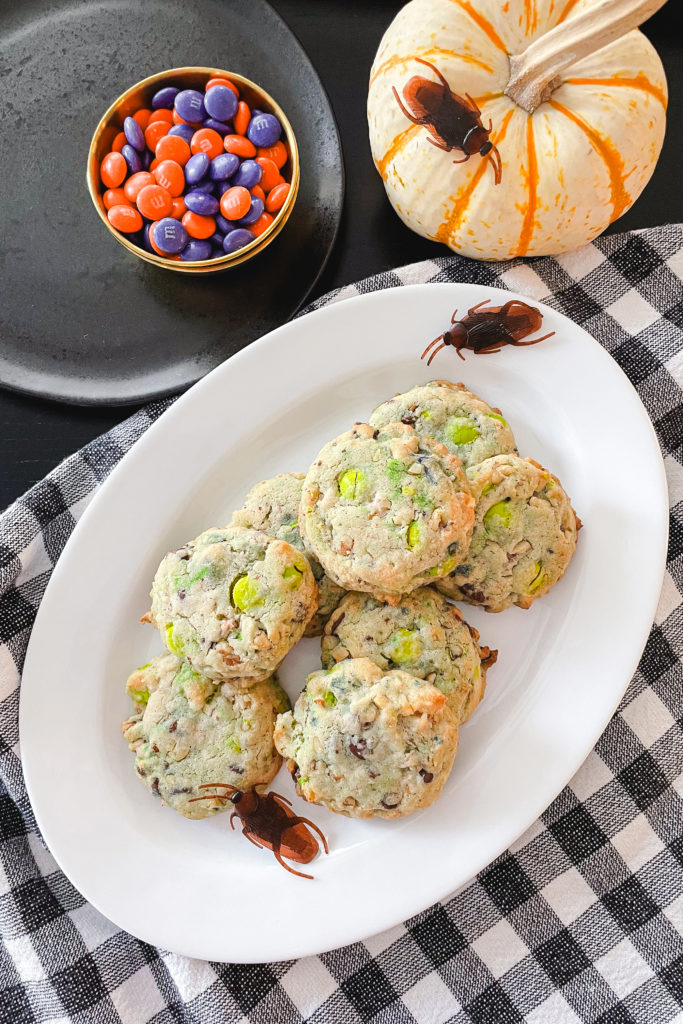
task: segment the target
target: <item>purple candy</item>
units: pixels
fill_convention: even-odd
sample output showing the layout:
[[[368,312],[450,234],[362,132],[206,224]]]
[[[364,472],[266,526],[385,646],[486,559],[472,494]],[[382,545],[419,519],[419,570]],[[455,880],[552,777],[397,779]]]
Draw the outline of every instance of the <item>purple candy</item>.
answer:
[[[216,246],[212,247],[212,252],[211,259],[216,259],[224,256],[225,254],[222,244],[220,247]]]
[[[247,130],[247,137],[256,147],[269,147],[275,144],[279,140],[281,133],[281,125],[277,118],[271,114],[258,112],[252,115]]]
[[[208,118],[203,121],[203,127],[213,129],[221,135],[224,136],[232,131],[231,125],[213,118]]]
[[[215,181],[224,181],[231,177],[237,170],[240,163],[239,159],[235,154],[229,153],[218,154],[211,162],[209,173],[210,178]],[[186,178],[187,176],[187,167],[186,169]]]
[[[170,217],[165,217],[157,222],[154,227],[153,234],[154,241],[160,250],[167,254],[178,254],[184,249],[188,241],[188,236],[186,231],[180,221]]]
[[[208,179],[205,179],[197,183],[192,186],[192,190],[202,192],[211,195],[215,195],[216,185],[217,184]]]
[[[234,92],[226,86],[218,84],[207,91],[204,97],[204,105],[210,117],[225,122],[233,118],[237,111],[238,107],[238,100]]]
[[[142,165],[140,155],[135,148],[129,144],[124,144],[121,150],[121,152],[126,162],[129,174],[133,174],[141,170]]]
[[[149,252],[153,253],[154,251],[149,239],[149,235],[151,224],[149,223],[145,223],[143,228],[142,235],[142,244],[145,249]]]
[[[214,248],[220,248],[222,253],[222,248],[224,236],[224,233],[216,231],[209,239],[210,244],[211,243]]]
[[[174,107],[180,117],[184,120],[192,124],[198,123],[204,120],[205,116],[204,97],[202,93],[196,90],[190,89],[179,92],[176,96],[174,102]]]
[[[184,139],[189,145],[196,130],[191,125],[181,124],[171,126],[168,135],[175,135]]]
[[[249,190],[259,184],[263,173],[261,166],[254,159],[244,159],[232,178],[232,186],[243,186]]]
[[[151,163],[154,158],[154,154],[150,150],[146,148],[144,152],[141,155],[141,162],[142,170],[148,170]]]
[[[242,218],[235,222],[240,227],[247,227],[254,223],[262,214],[264,210],[264,203],[257,195],[251,198],[251,206],[249,212]]]
[[[171,86],[160,88],[154,95],[151,104],[153,109],[172,109],[175,98],[179,92],[178,88]]]
[[[222,232],[224,235],[234,230],[234,222],[226,219],[220,212],[215,218],[218,231]]]
[[[255,237],[252,232],[244,228],[238,228],[231,231],[225,238],[223,244],[224,252],[228,254],[232,253],[250,243]]]
[[[212,247],[209,241],[205,240],[190,238],[187,244],[180,254],[181,260],[186,261],[206,260],[211,258]]]
[[[217,212],[219,208],[218,200],[213,196],[201,191],[191,191],[185,194],[184,199],[187,209],[195,213],[205,216],[211,216]]]
[[[228,189],[232,187],[232,182],[228,181],[222,181],[217,183],[217,193],[220,198]]]
[[[210,159],[206,153],[198,153],[190,157],[184,168],[185,179],[188,184],[194,185],[206,176],[210,166]]]
[[[140,126],[133,117],[128,116],[124,120],[123,129],[127,142],[139,152],[143,152],[146,148],[146,143],[143,132]]]

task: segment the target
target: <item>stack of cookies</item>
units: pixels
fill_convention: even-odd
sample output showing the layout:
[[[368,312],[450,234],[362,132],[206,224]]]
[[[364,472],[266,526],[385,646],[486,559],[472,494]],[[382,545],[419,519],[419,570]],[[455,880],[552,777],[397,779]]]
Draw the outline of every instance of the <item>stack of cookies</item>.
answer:
[[[496,658],[464,620],[453,599],[498,612],[514,604],[527,609],[562,577],[574,551],[580,524],[559,481],[535,461],[519,456],[513,434],[502,414],[461,385],[436,380],[383,403],[369,418],[325,445],[306,474],[285,473],[254,486],[228,527],[210,530],[163,560],[154,580],[149,621],[156,625],[169,652],[133,673],[127,685],[136,713],[123,724],[141,780],[168,804],[188,817],[203,817],[225,808],[225,802],[202,794],[199,786],[225,782],[242,791],[269,783],[284,755],[301,797],[352,817],[399,817],[434,802],[449,775],[457,749],[460,728],[483,697],[487,670]],[[309,676],[293,710],[273,673],[300,637],[322,635],[322,669]]]

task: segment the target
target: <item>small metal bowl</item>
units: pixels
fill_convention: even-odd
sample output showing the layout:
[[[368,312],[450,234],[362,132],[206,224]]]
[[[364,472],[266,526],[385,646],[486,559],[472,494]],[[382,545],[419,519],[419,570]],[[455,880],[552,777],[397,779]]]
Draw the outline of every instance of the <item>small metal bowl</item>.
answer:
[[[188,274],[202,274],[227,270],[254,257],[269,245],[283,228],[293,209],[299,188],[300,172],[298,150],[294,133],[288,119],[276,101],[258,85],[241,75],[222,69],[207,67],[182,67],[161,72],[144,79],[126,91],[109,107],[96,128],[89,148],[86,179],[89,193],[101,220],[109,233],[125,248],[140,259],[162,268]],[[280,172],[291,186],[285,202],[267,229],[247,246],[231,254],[204,261],[181,261],[162,257],[137,246],[125,235],[114,229],[109,222],[102,195],[105,190],[100,179],[101,160],[111,151],[114,138],[122,129],[124,119],[140,108],[150,107],[152,97],[162,86],[175,85],[183,89],[192,88],[202,90],[211,77],[227,77],[240,89],[240,96],[250,106],[275,115],[283,127],[284,141],[288,151],[288,160]]]

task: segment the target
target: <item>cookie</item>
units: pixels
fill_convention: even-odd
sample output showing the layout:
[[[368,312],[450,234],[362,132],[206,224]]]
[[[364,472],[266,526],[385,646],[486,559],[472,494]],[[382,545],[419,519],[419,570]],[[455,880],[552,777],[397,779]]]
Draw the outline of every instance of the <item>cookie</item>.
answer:
[[[352,593],[345,596],[328,622],[322,640],[322,664],[327,670],[349,658],[368,657],[384,671],[399,669],[432,683],[446,696],[448,705],[461,725],[469,718],[484,695],[487,669],[496,661],[497,652],[478,646],[479,634],[465,622],[457,608],[431,587],[424,587],[404,596],[398,605],[390,606],[366,594]]]
[[[299,511],[304,474],[284,473],[256,484],[247,494],[242,508],[233,514],[231,525],[235,525],[255,529],[293,545],[306,554],[318,587],[318,609],[309,623],[304,635],[315,636],[322,634],[325,623],[343,596],[344,591],[331,580],[315,557],[305,550],[298,523]]]
[[[204,697],[200,700],[195,674],[186,663],[175,658],[176,672],[165,671],[157,686],[149,694],[143,711],[139,711],[122,725],[124,735],[135,755],[135,770],[142,783],[166,804],[187,818],[205,818],[228,808],[230,803],[213,799],[194,799],[206,795],[200,786],[220,782],[245,790],[267,784],[277,772],[281,761],[273,742],[273,731],[277,714],[290,707],[287,696],[274,678],[255,684],[248,689],[235,690],[227,684],[220,685],[204,680]]]
[[[274,741],[295,779],[298,793],[307,800],[348,816],[398,818],[431,804],[440,793],[452,766],[458,744],[458,722],[438,688],[403,671],[385,672],[367,658],[344,660],[332,670],[313,672],[293,711],[278,716]]]
[[[373,427],[382,427],[391,422],[399,421],[414,427],[419,435],[432,438],[444,444],[450,452],[460,458],[466,468],[499,454],[516,453],[517,447],[512,431],[499,409],[490,406],[482,399],[468,390],[464,384],[437,380],[413,388],[380,405],[371,416],[369,422]]]
[[[395,605],[402,595],[449,573],[461,561],[470,541],[475,506],[461,464],[442,444],[420,436],[410,426],[399,423],[376,429],[365,423],[360,423],[324,446],[308,472],[303,486],[300,525],[306,546],[314,553],[330,577],[344,589],[365,592]]]
[[[470,549],[448,577],[437,582],[438,589],[452,598],[483,606],[487,611],[500,611],[513,604],[526,608],[543,595],[562,577],[574,553],[580,523],[559,480],[532,459],[507,454],[494,457],[468,470],[468,477],[476,502],[476,521]]]
[[[158,627],[166,647],[212,681],[228,681],[234,686],[247,686],[270,675],[300,638],[317,608],[317,587],[307,558],[294,546],[255,530],[230,526],[206,531],[193,541],[166,556],[159,567],[152,588],[150,621]]]

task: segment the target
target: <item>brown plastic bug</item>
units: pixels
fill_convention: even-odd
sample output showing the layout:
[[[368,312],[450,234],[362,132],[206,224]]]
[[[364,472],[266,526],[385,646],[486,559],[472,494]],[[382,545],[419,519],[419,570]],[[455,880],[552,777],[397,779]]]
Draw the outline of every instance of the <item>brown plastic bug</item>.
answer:
[[[193,798],[191,802],[214,799],[230,801],[235,808],[230,817],[231,829],[235,829],[234,818],[238,816],[243,825],[242,834],[257,847],[270,849],[280,864],[289,872],[300,877],[312,879],[312,875],[297,871],[284,862],[283,857],[306,865],[319,853],[319,840],[309,832],[310,828],[318,835],[325,853],[329,853],[327,841],[321,830],[309,819],[295,815],[291,809],[291,802],[273,791],[261,795],[254,790],[242,791],[228,784],[217,783],[202,785],[200,789],[220,789],[225,792]]]
[[[466,162],[476,153],[490,161],[494,170],[494,183],[499,185],[502,175],[502,165],[499,151],[489,138],[492,128],[491,120],[487,130],[481,122],[481,112],[473,98],[466,93],[464,98],[451,91],[447,81],[435,66],[419,57],[414,59],[430,68],[439,78],[440,84],[420,76],[413,76],[403,88],[403,95],[410,110],[403,103],[395,87],[393,93],[404,115],[415,124],[424,126],[432,137],[428,140],[438,148],[448,152],[458,148],[466,154],[462,160],[453,160],[455,164]]]
[[[427,365],[430,365],[437,353],[447,346],[453,346],[463,361],[462,349],[469,349],[478,354],[497,353],[504,345],[521,346],[534,345],[554,335],[554,331],[535,339],[521,341],[541,327],[543,315],[539,310],[519,300],[511,300],[501,306],[483,309],[491,300],[485,300],[469,309],[463,320],[456,321],[457,309],[452,313],[451,326],[443,335],[438,336],[428,345],[422,354],[422,360],[434,345],[441,344],[431,352]]]

